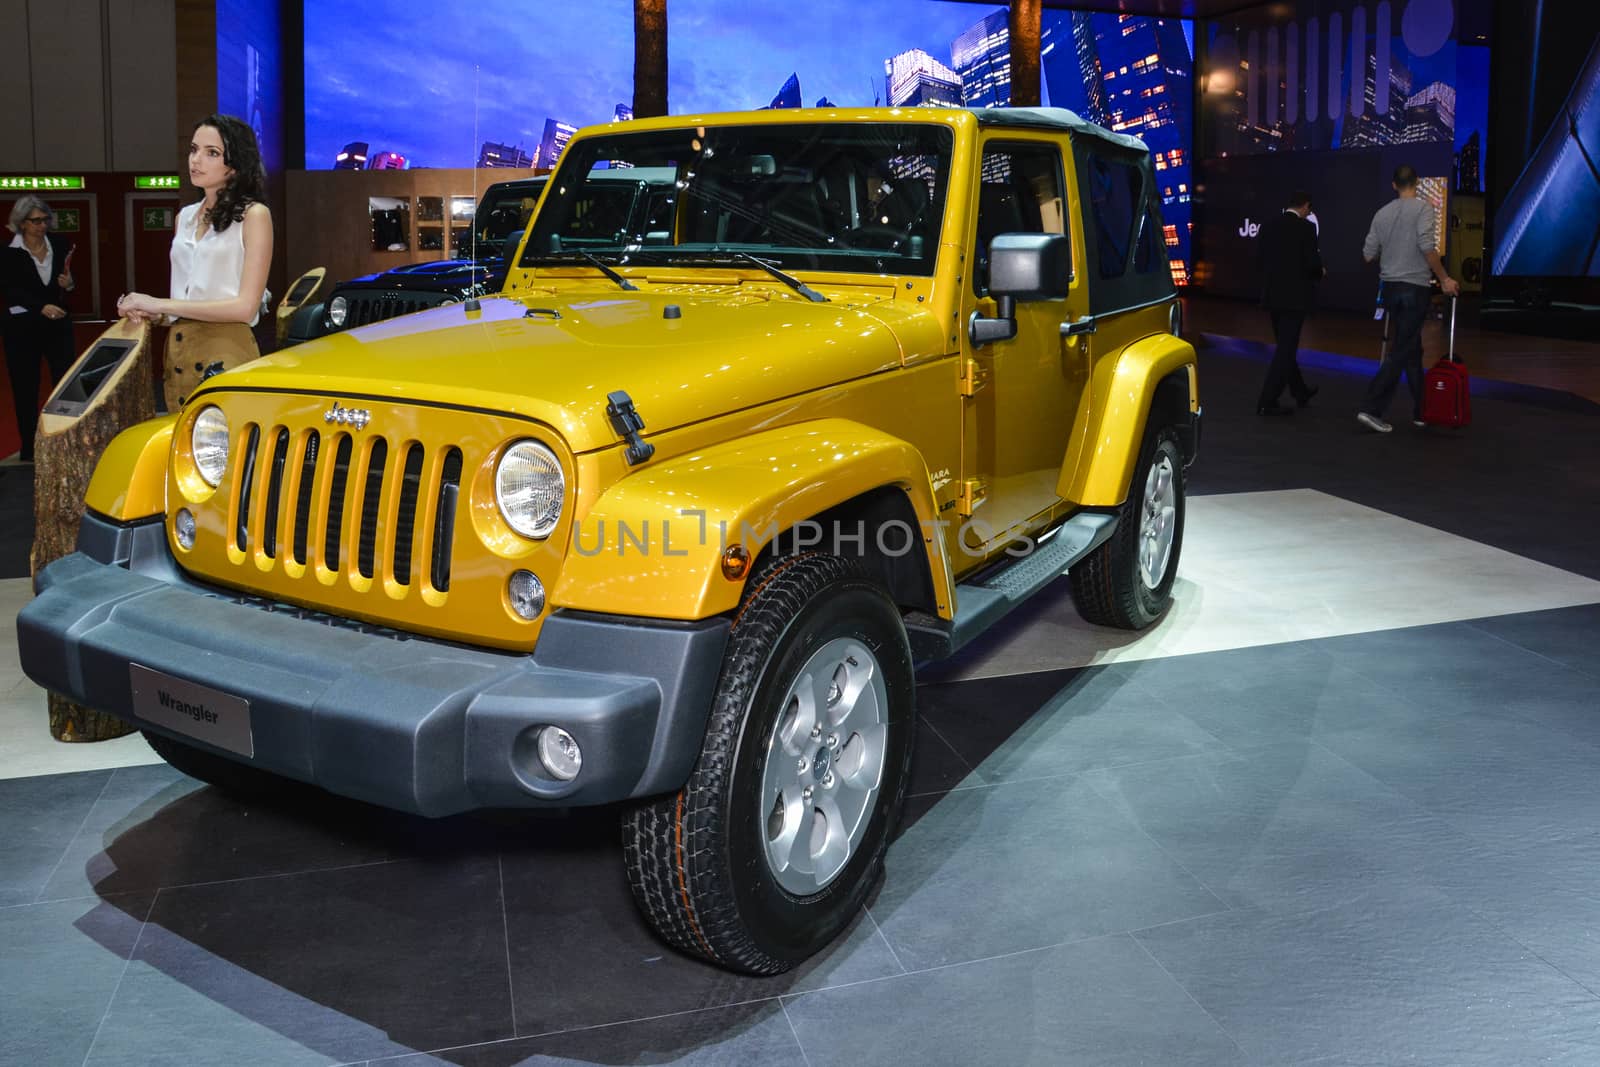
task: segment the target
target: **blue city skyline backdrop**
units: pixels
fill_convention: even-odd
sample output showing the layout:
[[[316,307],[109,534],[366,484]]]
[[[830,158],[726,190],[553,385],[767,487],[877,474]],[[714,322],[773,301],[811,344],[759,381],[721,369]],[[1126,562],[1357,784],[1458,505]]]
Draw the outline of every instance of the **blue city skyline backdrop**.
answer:
[[[579,126],[612,120],[617,104],[632,103],[632,0],[601,0],[583,8],[543,8],[536,23],[519,0],[442,0],[430,7],[429,24],[448,26],[451,48],[418,65],[416,9],[411,0],[361,0],[343,5],[305,4],[306,167],[328,169],[348,142],[367,141],[370,152],[397,151],[413,166],[473,167],[483,141],[536,148],[548,117]],[[870,20],[859,7],[837,2],[770,10],[727,0],[675,0],[669,7],[669,109],[674,115],[767,106],[792,73],[798,75],[803,102],[809,107],[824,97],[840,107],[883,103],[885,60],[908,49],[921,49],[948,66],[951,43],[958,34],[1002,8],[943,0],[895,0],[872,7]]]
[[[632,0],[604,0],[582,11],[542,12],[536,31],[515,0],[443,0],[429,18],[454,27],[450,40],[462,46],[420,68],[415,62],[414,8],[408,0],[361,0],[346,6],[306,6],[306,167],[328,169],[350,142],[366,143],[366,158],[397,152],[412,167],[472,167],[489,146],[501,157],[550,163],[565,143],[566,128],[610,121],[632,98],[632,47]],[[942,0],[886,0],[869,8],[838,0],[760,12],[734,0],[673,0],[668,9],[668,106],[674,116],[765,107],[782,93],[785,106],[828,104],[844,107],[913,102],[1003,104],[1010,102],[1005,7]],[[1149,141],[1157,166],[1168,248],[1178,282],[1186,281],[1190,231],[1189,178],[1192,149],[1193,31],[1192,22],[1050,10],[1042,13],[1041,89],[1045,102]],[[920,51],[935,61],[916,77],[890,99],[886,62],[908,51]],[[1101,69],[1122,79],[1109,88]]]

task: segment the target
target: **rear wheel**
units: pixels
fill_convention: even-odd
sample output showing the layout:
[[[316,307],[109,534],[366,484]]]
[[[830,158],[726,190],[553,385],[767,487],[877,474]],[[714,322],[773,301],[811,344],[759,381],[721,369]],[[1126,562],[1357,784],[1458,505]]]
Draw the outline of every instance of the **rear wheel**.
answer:
[[[876,879],[904,798],[914,731],[914,681],[909,647],[898,609],[855,563],[822,554],[778,560],[754,578],[734,623],[698,766],[681,792],[637,806],[624,818],[623,835],[630,883],[640,908],[662,937],[677,948],[753,975],[784,972],[831,942],[854,919]]]
[[[1182,545],[1185,511],[1182,452],[1171,428],[1161,428],[1148,433],[1129,493],[1119,513],[1117,527],[1111,538],[1069,571],[1072,591],[1080,616],[1092,623],[1139,631],[1153,624],[1169,607]]]

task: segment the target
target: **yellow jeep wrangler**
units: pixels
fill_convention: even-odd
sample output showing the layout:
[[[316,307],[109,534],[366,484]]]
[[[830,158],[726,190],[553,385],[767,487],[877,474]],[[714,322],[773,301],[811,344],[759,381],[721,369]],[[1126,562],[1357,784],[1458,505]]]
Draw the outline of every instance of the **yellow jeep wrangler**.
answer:
[[[622,804],[627,873],[641,909],[668,943],[739,971],[776,974],[817,951],[849,924],[880,872],[907,786],[915,723],[915,665],[948,656],[1064,572],[1088,621],[1145,628],[1168,607],[1184,526],[1184,473],[1199,444],[1196,352],[1182,340],[1150,159],[1143,145],[1058,110],[861,109],[705,115],[590,128],[567,145],[499,294],[335,334],[206,380],[178,414],[128,429],[104,453],[89,492],[77,552],[43,570],[18,626],[22,663],[39,684],[134,723],[173,766],[226,788],[279,776],[428,817],[486,808]],[[627,211],[591,193],[626,167],[638,193]]]

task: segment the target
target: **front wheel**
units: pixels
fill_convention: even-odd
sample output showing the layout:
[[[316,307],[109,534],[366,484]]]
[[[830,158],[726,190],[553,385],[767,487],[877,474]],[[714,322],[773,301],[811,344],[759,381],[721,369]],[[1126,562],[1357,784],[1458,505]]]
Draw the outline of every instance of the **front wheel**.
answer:
[[[1108,540],[1069,571],[1072,593],[1080,615],[1091,623],[1133,630],[1146,629],[1169,608],[1182,545],[1185,514],[1182,453],[1173,430],[1164,427],[1147,435],[1127,498],[1119,511],[1117,528]]]
[[[876,879],[904,798],[914,731],[914,679],[909,646],[898,609],[855,563],[823,554],[780,559],[753,578],[733,626],[698,765],[679,793],[637,806],[624,818],[623,835],[629,878],[637,903],[659,934],[675,947],[740,972],[772,975],[789,969],[830,943],[854,919]]]

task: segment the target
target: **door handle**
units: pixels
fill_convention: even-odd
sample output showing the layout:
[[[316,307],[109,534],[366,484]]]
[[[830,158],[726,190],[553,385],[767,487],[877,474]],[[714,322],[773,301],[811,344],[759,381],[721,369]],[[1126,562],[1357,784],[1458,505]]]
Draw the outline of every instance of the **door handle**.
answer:
[[[1095,333],[1097,328],[1095,317],[1091,315],[1075,320],[1063,322],[1060,328],[1060,333],[1063,338]]]

